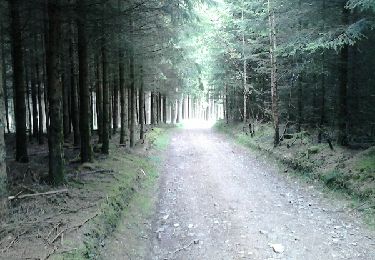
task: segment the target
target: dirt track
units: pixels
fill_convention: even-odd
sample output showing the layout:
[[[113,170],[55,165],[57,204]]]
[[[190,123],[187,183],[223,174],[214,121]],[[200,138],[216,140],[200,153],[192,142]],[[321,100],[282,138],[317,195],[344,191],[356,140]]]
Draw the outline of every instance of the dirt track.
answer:
[[[107,247],[102,254],[102,259],[144,259],[148,260],[177,259],[195,260],[264,259],[326,260],[331,259],[375,259],[375,232],[371,231],[361,223],[360,217],[349,208],[349,203],[321,192],[321,189],[289,175],[263,156],[234,144],[224,136],[209,129],[178,129],[172,134],[171,143],[167,149],[160,182],[159,197],[154,199],[156,206],[151,207],[151,216],[140,213],[136,206],[130,210],[132,217],[126,219],[117,233],[107,243]]]
[[[349,211],[345,202],[326,197],[318,189],[288,176],[262,157],[228,141],[225,137],[208,129],[181,129],[174,133],[167,153],[157,210],[153,224],[152,247],[145,259],[305,259],[375,259],[375,239],[374,232],[370,231],[360,223],[359,217]]]

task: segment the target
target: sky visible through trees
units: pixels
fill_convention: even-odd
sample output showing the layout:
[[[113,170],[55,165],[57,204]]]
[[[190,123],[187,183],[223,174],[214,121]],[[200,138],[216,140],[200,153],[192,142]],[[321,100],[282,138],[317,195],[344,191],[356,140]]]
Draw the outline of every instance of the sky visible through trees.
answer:
[[[240,125],[242,141],[271,145],[269,150],[291,149],[298,143],[310,146],[295,156],[296,160],[316,154],[326,146],[332,154],[344,154],[339,164],[345,169],[346,155],[364,151],[375,144],[375,31],[375,0],[369,0],[87,0],[0,0],[0,215],[16,206],[11,203],[27,191],[34,196],[42,191],[67,185],[72,169],[81,169],[105,158],[112,158],[121,148],[125,159],[131,155],[160,129],[192,119],[199,119],[208,122],[219,120],[228,128]],[[372,157],[358,169],[358,176],[338,181],[336,168],[333,177],[344,188],[351,178],[367,182],[363,196],[371,197],[374,193],[374,166]]]
[[[133,147],[138,139],[144,137],[144,124],[155,124],[168,121],[174,123],[188,117],[225,117],[227,122],[242,121],[251,129],[256,122],[268,122],[274,124],[274,146],[279,145],[286,133],[298,133],[306,130],[316,135],[318,142],[335,142],[343,146],[367,146],[373,143],[375,134],[374,87],[372,65],[374,61],[373,40],[374,2],[370,1],[321,0],[317,1],[294,0],[289,2],[275,0],[263,1],[212,1],[123,1],[53,0],[25,1],[1,1],[1,68],[4,121],[2,126],[8,134],[15,133],[15,159],[19,162],[28,163],[28,142],[42,144],[48,140],[50,181],[57,184],[62,183],[64,173],[62,145],[72,136],[74,144],[80,147],[81,162],[92,161],[94,138],[97,134],[102,153],[109,154],[109,139],[120,130],[122,144]]]
[[[98,155],[111,155],[111,144],[132,149],[144,141],[148,130],[154,126],[179,123],[186,119],[222,120],[229,125],[241,122],[250,139],[256,135],[262,124],[272,128],[272,144],[276,149],[287,139],[308,135],[317,144],[327,144],[330,148],[363,149],[373,146],[375,141],[375,61],[374,34],[375,0],[260,0],[73,0],[2,0],[0,5],[0,193],[4,198],[10,187],[18,181],[9,165],[33,163],[35,153],[45,151],[48,156],[41,182],[57,186],[66,182],[66,149],[68,145],[79,151],[77,160],[82,164],[94,162]],[[6,207],[2,198],[1,207]]]

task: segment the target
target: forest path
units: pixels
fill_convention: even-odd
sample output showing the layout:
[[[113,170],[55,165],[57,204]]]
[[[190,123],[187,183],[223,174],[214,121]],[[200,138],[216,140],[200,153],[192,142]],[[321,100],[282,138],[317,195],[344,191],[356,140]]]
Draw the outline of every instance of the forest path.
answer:
[[[152,226],[152,244],[145,259],[213,259],[344,259],[375,259],[375,233],[361,224],[360,218],[347,208],[347,202],[327,196],[312,185],[282,173],[278,167],[263,156],[235,144],[224,136],[206,127],[206,129],[178,129],[172,135],[163,170],[157,208]]]

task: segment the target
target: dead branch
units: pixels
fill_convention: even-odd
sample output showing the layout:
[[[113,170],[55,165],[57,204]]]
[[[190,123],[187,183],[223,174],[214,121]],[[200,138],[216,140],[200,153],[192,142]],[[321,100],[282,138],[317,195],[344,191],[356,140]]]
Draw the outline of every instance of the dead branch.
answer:
[[[18,184],[16,185],[23,189],[33,193],[37,193],[38,192],[26,186],[21,184]]]
[[[2,248],[2,253],[6,252],[6,251],[12,247],[14,243],[18,240],[20,236],[25,235],[23,234],[27,233],[27,231],[23,231],[23,232],[19,234],[10,242],[8,246],[3,249]]]
[[[173,255],[181,251],[185,250],[189,247],[195,243],[196,243],[196,240],[191,241],[189,244],[188,244],[180,248],[176,249],[173,253]]]
[[[50,244],[54,243],[56,240],[66,232],[68,231],[72,231],[76,229],[78,229],[82,227],[84,225],[89,221],[96,217],[99,213],[96,213],[96,214],[87,219],[81,223],[72,227],[68,227],[60,231],[50,242]]]
[[[16,199],[21,199],[25,198],[41,196],[45,196],[57,194],[64,193],[68,193],[68,191],[67,189],[64,189],[60,190],[52,191],[41,193],[27,194],[21,195],[9,196],[8,199],[10,201]]]
[[[90,171],[84,172],[79,172],[73,175],[83,176],[88,175],[98,174],[107,173],[114,173],[114,170],[110,169],[101,169],[99,170]]]

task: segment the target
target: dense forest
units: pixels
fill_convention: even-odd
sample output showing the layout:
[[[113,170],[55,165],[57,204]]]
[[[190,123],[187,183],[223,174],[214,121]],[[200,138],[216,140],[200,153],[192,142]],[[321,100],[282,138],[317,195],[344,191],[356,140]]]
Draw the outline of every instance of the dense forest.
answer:
[[[266,124],[272,131],[272,139],[263,139],[276,149],[284,145],[287,140],[309,137],[313,144],[324,145],[333,151],[340,149],[362,151],[375,145],[375,47],[375,0],[260,0],[34,0],[0,0],[0,214],[12,207],[8,202],[20,196],[19,188],[37,194],[33,189],[23,186],[28,181],[49,187],[65,185],[72,164],[83,165],[117,152],[119,147],[124,154],[130,154],[143,143],[154,127],[165,127],[192,119],[211,121],[220,120],[229,126],[239,124],[249,140]]]
[[[4,141],[1,141],[1,191],[6,191],[5,158],[13,158],[22,164],[31,161],[27,144],[48,142],[49,159],[48,182],[60,185],[64,180],[64,143],[71,142],[80,149],[80,159],[82,163],[93,160],[93,146],[96,152],[109,153],[109,141],[112,135],[120,134],[120,144],[132,147],[144,136],[144,125],[173,122],[192,117],[218,118],[225,117],[227,121],[243,121],[253,133],[255,122],[272,122],[274,126],[274,146],[278,145],[288,133],[307,131],[313,132],[319,142],[337,143],[342,146],[365,147],[373,145],[375,133],[375,110],[373,104],[375,96],[374,79],[372,71],[375,53],[372,47],[375,35],[372,30],[375,4],[370,0],[353,0],[317,1],[293,0],[286,3],[277,0],[261,1],[144,1],[129,1],[45,0],[31,1],[1,1],[1,101],[2,109],[1,132],[6,137],[15,136],[14,153],[5,156]]]

